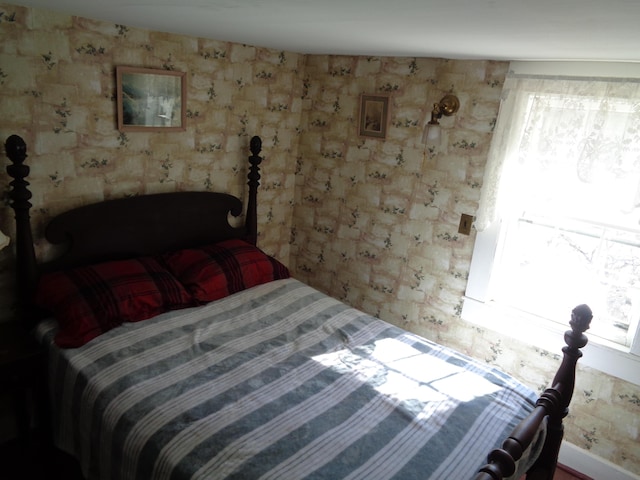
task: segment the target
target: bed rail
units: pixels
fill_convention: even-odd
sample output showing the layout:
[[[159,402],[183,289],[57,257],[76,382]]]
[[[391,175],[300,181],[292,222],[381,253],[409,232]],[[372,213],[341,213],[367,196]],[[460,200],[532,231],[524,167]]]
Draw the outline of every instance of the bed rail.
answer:
[[[546,437],[541,453],[535,463],[527,472],[527,480],[552,480],[554,475],[564,431],[563,420],[568,413],[568,407],[574,392],[577,360],[582,356],[581,350],[589,341],[584,333],[589,327],[593,316],[590,308],[586,305],[579,305],[572,311],[570,324],[571,330],[566,331],[564,337],[566,345],[563,349],[563,360],[549,388],[540,396],[532,413],[520,423],[503,443],[501,448],[493,450],[488,456],[488,463],[481,468],[475,480],[501,480],[514,474],[519,460],[535,439],[544,419],[548,418]]]

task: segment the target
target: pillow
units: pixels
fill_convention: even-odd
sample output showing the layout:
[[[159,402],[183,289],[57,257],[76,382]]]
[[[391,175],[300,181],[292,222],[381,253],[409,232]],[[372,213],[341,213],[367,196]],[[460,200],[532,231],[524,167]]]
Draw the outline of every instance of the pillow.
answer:
[[[187,289],[199,302],[204,303],[216,300],[251,287],[279,279],[289,278],[290,274],[287,268],[273,257],[267,255],[258,248],[244,241],[237,239],[232,239],[204,247],[182,250],[164,255],[163,258],[169,270],[184,284]]]
[[[143,257],[135,259],[107,262],[43,275],[39,283],[36,295],[36,304],[52,312],[58,321],[60,328],[54,341],[62,348],[78,347],[101,334],[125,322],[134,322],[146,319],[169,310],[194,306],[196,302],[183,287],[156,259],[149,257]]]

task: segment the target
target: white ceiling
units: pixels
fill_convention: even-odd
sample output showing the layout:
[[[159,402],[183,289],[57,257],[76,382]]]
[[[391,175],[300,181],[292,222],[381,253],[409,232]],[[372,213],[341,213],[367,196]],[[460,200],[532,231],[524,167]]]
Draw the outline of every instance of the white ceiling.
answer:
[[[302,53],[386,56],[439,57],[461,59],[640,61],[640,0],[195,0],[37,0],[7,0],[12,3],[68,13],[85,17],[131,26]]]

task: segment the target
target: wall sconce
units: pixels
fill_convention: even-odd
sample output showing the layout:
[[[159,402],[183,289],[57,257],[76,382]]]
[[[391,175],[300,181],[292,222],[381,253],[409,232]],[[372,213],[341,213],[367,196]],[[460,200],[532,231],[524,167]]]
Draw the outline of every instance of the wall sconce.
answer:
[[[426,125],[423,132],[422,139],[422,144],[438,144],[441,138],[440,125],[438,121],[442,116],[450,116],[458,111],[460,104],[459,100],[454,94],[446,94],[439,103],[435,103],[431,115],[431,120]]]

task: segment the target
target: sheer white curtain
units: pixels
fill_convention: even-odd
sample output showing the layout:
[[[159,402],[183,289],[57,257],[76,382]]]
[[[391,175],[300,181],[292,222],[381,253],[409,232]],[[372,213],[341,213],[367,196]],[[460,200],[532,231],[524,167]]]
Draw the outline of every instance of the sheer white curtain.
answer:
[[[506,79],[498,118],[488,158],[479,208],[474,226],[481,232],[508,209],[549,210],[550,205],[563,211],[562,215],[585,218],[638,228],[640,205],[640,79],[619,79],[522,75],[510,73]],[[611,219],[611,209],[620,213],[620,218]],[[569,169],[572,180],[567,182]],[[630,221],[637,225],[627,225]]]

